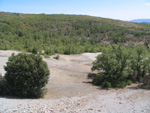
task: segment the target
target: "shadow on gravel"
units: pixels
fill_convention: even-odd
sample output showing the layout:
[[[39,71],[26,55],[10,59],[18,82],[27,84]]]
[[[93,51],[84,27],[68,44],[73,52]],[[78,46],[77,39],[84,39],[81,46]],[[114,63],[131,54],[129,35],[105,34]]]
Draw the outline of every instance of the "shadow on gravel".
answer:
[[[95,73],[89,73],[87,76],[88,79],[92,79],[97,76],[96,75]]]
[[[96,89],[100,90],[107,90],[107,88],[104,88],[102,89],[101,86],[94,85],[92,81],[93,78],[96,77],[96,73],[88,73],[87,78],[89,81],[85,81],[87,82],[83,81],[82,83],[89,84],[96,87]]]
[[[83,83],[92,84],[93,85],[92,81],[89,81],[85,82],[81,82]]]
[[[1,98],[10,99],[20,99],[24,100],[25,99],[29,99],[27,100],[31,99],[33,100],[34,99],[41,99],[39,98],[23,98],[10,96],[4,96],[0,95],[0,100]]]
[[[11,99],[25,99],[23,98],[19,98],[11,96],[4,96],[0,95],[0,98]]]
[[[2,94],[4,95],[0,95],[0,98],[11,99],[23,99],[21,100],[26,99],[43,99],[41,98],[29,98],[25,97],[27,98],[23,97],[19,97],[6,95]]]
[[[92,79],[97,75],[94,73],[88,73],[87,78],[88,79],[90,79],[90,81],[85,81],[87,82],[83,81],[83,83],[92,84],[93,86]]]

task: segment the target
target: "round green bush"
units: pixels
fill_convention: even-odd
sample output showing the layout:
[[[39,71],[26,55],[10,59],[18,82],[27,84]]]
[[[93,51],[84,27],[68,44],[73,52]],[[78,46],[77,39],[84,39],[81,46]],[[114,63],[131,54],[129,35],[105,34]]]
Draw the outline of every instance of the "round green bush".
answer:
[[[45,91],[45,86],[48,82],[49,76],[49,70],[47,65],[46,62],[44,62],[40,56],[31,54],[25,54],[21,53],[17,55],[12,54],[7,63],[7,67],[6,65],[4,68],[6,72],[4,79],[4,85],[6,89],[8,95],[20,97],[33,98],[38,98],[43,96]]]

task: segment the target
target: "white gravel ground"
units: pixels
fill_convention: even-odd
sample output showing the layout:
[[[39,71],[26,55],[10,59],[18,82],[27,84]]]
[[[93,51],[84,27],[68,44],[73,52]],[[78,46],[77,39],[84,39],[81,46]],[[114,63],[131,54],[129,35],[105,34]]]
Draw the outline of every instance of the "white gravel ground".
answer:
[[[95,93],[80,97],[70,97],[72,98],[65,97],[58,99],[52,99],[48,100],[42,99],[18,99],[4,98],[0,98],[0,103],[1,109],[0,107],[0,112],[5,113],[12,113],[10,112],[17,113],[23,113],[21,112],[28,113],[96,113],[100,112],[105,113],[150,113],[150,99],[149,97],[150,93],[149,91],[137,90],[125,89],[124,92],[118,94],[110,90],[109,89],[107,94]]]

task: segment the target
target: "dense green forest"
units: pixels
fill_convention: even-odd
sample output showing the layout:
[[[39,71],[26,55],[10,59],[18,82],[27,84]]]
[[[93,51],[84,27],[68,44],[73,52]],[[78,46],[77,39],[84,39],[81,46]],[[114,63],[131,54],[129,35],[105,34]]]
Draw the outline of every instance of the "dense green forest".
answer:
[[[148,46],[150,38],[150,25],[146,24],[138,24],[122,21],[95,17],[80,15],[57,15],[35,14],[26,14],[12,13],[8,13],[0,12],[0,50],[18,50],[30,52],[50,55],[56,53],[67,54],[71,54],[87,52],[95,52],[102,51],[103,47],[107,44],[117,44],[134,45],[131,43],[139,42],[143,42]]]

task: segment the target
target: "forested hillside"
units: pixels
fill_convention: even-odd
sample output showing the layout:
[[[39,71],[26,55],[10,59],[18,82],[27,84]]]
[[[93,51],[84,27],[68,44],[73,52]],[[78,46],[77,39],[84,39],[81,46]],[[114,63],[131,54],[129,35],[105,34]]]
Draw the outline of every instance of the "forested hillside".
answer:
[[[0,50],[18,50],[31,52],[35,53],[44,51],[44,54],[50,55],[55,53],[68,54],[72,54],[86,52],[96,52],[101,51],[102,47],[106,44],[116,44],[120,43],[128,45],[129,43],[147,42],[147,45],[150,38],[150,25],[142,24],[138,24],[121,21],[95,17],[88,16],[74,15],[60,15],[30,14],[8,13],[0,12]]]

